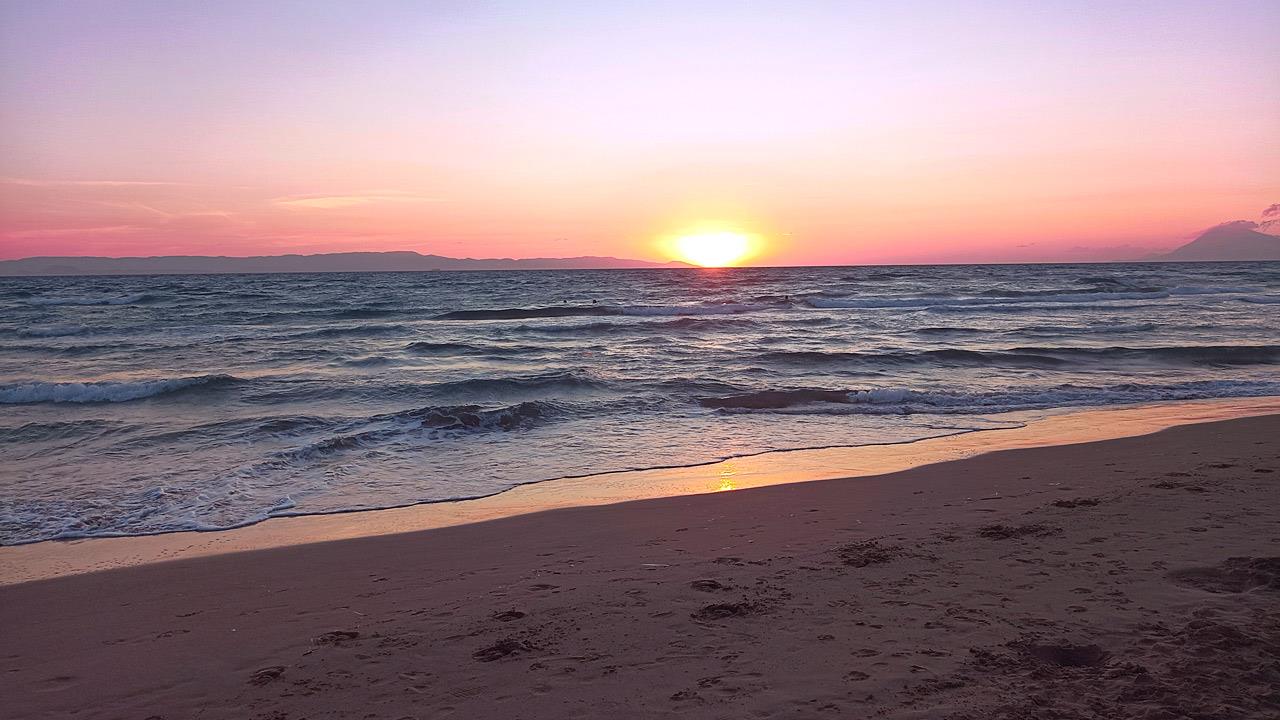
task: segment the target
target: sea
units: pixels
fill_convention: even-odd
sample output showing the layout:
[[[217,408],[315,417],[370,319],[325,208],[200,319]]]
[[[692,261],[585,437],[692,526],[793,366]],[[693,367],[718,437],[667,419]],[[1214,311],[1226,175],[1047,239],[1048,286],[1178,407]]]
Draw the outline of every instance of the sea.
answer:
[[[1014,265],[0,278],[0,543],[233,528],[275,517],[451,501],[497,494],[520,484],[809,448],[910,442],[929,437],[1006,428],[1036,413],[1161,401],[1280,395],[1280,263]]]

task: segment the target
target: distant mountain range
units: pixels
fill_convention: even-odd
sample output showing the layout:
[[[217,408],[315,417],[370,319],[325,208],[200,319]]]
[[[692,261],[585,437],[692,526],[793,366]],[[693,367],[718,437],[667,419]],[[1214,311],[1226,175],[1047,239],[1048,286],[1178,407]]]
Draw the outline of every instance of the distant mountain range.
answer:
[[[38,257],[0,261],[0,276],[115,275],[351,272],[491,270],[689,268],[695,266],[677,261],[663,263],[610,257],[588,256],[567,258],[491,259],[456,258],[405,251],[239,257],[197,256],[125,257]],[[1280,237],[1259,230],[1272,230],[1280,222],[1278,218],[1260,223],[1243,220],[1224,223],[1209,229],[1190,242],[1169,252],[1140,258],[1146,261],[1280,261]],[[1280,206],[1274,206],[1268,212],[1280,217]]]
[[[240,257],[178,256],[109,258],[105,257],[38,257],[0,261],[0,276],[197,274],[350,272],[478,270],[689,268],[694,266],[678,261],[663,263],[608,257],[587,256],[570,258],[492,259],[453,258],[407,251]]]
[[[1262,226],[1254,222],[1242,220],[1222,224],[1209,229],[1190,242],[1168,253],[1150,259],[1164,261],[1241,261],[1280,260],[1280,237],[1258,231]]]

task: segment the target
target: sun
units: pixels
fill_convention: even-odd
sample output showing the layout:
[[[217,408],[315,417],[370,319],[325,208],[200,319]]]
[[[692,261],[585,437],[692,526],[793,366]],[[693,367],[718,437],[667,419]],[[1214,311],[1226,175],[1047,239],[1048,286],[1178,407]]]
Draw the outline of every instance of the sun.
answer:
[[[705,267],[722,267],[736,264],[746,257],[751,249],[751,239],[746,235],[734,232],[722,231],[690,234],[681,236],[674,240],[674,251],[685,261]]]

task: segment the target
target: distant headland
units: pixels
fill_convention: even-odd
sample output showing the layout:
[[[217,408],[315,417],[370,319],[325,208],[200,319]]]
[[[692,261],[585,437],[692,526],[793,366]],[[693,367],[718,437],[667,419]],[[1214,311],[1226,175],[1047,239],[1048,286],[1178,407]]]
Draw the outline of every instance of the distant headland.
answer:
[[[625,269],[693,267],[677,261],[663,263],[610,257],[588,256],[566,258],[490,259],[456,258],[405,251],[387,252],[355,252],[322,254],[237,257],[208,256],[110,257],[37,257],[0,261],[0,276],[91,275],[206,274],[358,272],[480,270]]]

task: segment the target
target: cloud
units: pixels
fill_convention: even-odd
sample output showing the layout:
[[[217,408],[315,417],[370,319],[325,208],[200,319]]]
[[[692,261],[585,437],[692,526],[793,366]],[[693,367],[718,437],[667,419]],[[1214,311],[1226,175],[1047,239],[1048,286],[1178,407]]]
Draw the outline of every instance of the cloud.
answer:
[[[1198,233],[1197,236],[1206,232],[1217,229],[1224,228],[1247,229],[1251,230],[1258,228],[1258,223],[1247,220],[1236,220],[1219,223]]]
[[[15,240],[75,237],[87,235],[95,236],[109,234],[125,234],[139,231],[139,226],[133,225],[112,225],[108,226],[73,228],[57,228],[13,231],[4,233],[0,236]]]
[[[185,186],[189,184],[184,183],[149,181],[95,180],[45,180],[25,178],[13,178],[0,178],[0,183],[12,185],[43,187],[78,186],[93,187],[126,187],[139,186],[146,187],[169,186]]]
[[[1256,225],[1256,229],[1264,233],[1273,234],[1277,231],[1280,231],[1280,203],[1270,205],[1261,214],[1261,222]]]
[[[370,191],[343,195],[292,195],[270,200],[272,204],[289,208],[336,209],[382,203],[425,203],[446,202],[443,198],[425,196],[401,191]]]

